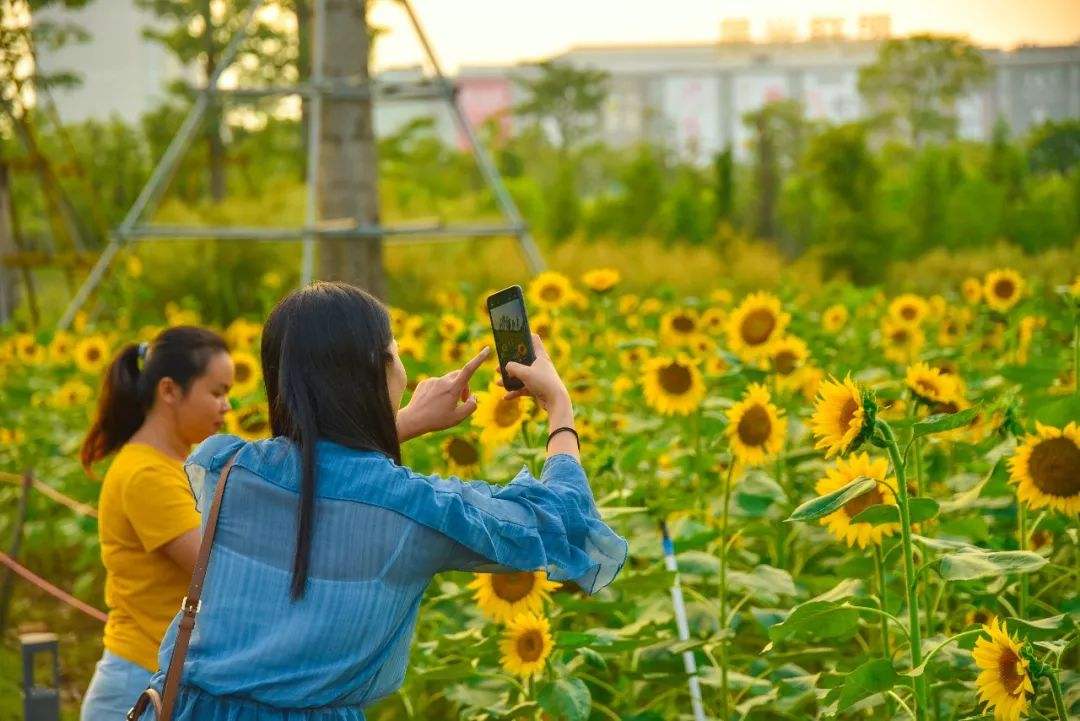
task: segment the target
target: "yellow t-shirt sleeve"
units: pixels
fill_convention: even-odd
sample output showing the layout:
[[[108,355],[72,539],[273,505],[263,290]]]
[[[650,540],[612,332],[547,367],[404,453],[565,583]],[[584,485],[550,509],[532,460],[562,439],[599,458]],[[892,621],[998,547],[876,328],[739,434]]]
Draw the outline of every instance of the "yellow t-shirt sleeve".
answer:
[[[125,513],[145,551],[151,552],[191,530],[198,528],[201,521],[192,491],[183,473],[164,466],[146,466],[136,471],[127,481],[123,490],[123,504]]]

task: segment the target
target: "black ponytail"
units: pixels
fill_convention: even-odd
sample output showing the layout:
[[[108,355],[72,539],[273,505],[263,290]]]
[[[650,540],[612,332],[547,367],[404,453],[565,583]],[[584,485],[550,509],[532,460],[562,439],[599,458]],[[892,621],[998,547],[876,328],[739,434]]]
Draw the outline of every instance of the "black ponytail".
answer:
[[[92,464],[117,450],[130,439],[141,426],[154,402],[157,386],[162,378],[171,378],[186,393],[194,380],[204,374],[211,359],[217,352],[228,352],[226,343],[218,334],[206,329],[186,326],[165,329],[150,344],[128,344],[118,354],[106,372],[94,420],[82,445],[80,457],[84,468],[89,472]]]
[[[301,463],[300,497],[297,512],[297,534],[292,573],[291,597],[295,600],[303,597],[309,569],[314,522],[316,475],[316,441],[321,437],[351,448],[380,451],[400,464],[401,458],[395,418],[387,386],[387,366],[392,360],[390,348],[393,339],[387,309],[377,298],[348,284],[319,282],[293,293],[281,300],[267,319],[262,336],[262,364],[273,434],[291,439],[299,451]]]

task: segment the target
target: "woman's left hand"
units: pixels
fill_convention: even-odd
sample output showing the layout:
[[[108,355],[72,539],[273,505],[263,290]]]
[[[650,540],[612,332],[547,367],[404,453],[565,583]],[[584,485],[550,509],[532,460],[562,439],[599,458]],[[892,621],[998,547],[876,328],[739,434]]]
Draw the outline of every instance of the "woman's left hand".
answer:
[[[477,409],[477,398],[469,392],[470,378],[490,354],[490,347],[486,346],[478,354],[461,368],[435,378],[427,378],[418,383],[409,403],[397,413],[398,440],[402,442],[426,433],[445,429],[456,425],[470,416]]]

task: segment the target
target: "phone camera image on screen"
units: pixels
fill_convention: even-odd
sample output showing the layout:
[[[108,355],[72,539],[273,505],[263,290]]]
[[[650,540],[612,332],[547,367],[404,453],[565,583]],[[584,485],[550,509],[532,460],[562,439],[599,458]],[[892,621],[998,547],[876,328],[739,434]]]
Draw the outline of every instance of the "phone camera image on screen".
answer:
[[[490,309],[497,354],[502,363],[511,361],[523,363],[529,360],[529,341],[524,307],[519,298]]]

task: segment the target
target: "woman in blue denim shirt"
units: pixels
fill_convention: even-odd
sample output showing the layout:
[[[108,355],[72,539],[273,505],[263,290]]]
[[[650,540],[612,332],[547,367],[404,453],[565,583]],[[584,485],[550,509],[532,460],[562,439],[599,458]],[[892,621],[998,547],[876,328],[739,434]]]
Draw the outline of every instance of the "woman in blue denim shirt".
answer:
[[[236,457],[222,505],[200,610],[183,672],[173,721],[362,721],[363,708],[393,692],[402,683],[422,595],[435,574],[447,570],[498,572],[546,570],[552,580],[574,582],[590,595],[612,582],[624,563],[628,544],[600,520],[572,433],[555,434],[539,480],[525,467],[506,485],[421,474],[401,465],[400,442],[427,432],[448,428],[467,418],[477,407],[468,380],[487,355],[487,349],[461,369],[419,384],[408,406],[397,411],[407,381],[384,305],[366,292],[342,283],[318,283],[287,296],[272,312],[263,331],[262,361],[274,438],[246,443],[232,436],[212,436],[193,452],[185,466],[202,510],[208,510],[222,466]],[[574,426],[571,400],[538,336],[533,336],[537,359],[531,366],[509,363],[506,371],[525,385],[509,396],[531,395],[548,414],[551,427]],[[179,613],[163,639],[153,686],[161,691],[177,633]]]

